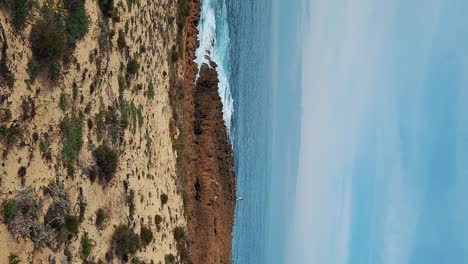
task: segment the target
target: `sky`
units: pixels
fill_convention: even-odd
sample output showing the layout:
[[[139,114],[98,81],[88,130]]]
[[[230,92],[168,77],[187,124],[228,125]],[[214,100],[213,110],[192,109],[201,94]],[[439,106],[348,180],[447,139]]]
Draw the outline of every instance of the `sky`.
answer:
[[[468,60],[468,2],[459,0],[305,0],[299,5],[300,24],[291,23],[300,37],[297,46],[300,55],[301,123],[298,171],[291,216],[288,221],[283,263],[416,263],[468,263],[468,191],[468,106],[467,64]],[[297,21],[297,17],[290,17],[290,21]]]

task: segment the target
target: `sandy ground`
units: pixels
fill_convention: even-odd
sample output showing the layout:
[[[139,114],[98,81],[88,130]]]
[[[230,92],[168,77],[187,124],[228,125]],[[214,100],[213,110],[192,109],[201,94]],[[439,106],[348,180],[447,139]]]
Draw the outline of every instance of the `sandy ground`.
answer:
[[[51,199],[43,196],[42,188],[55,178],[63,181],[69,193],[73,212],[78,215],[77,203],[80,187],[87,204],[84,221],[80,226],[79,235],[70,242],[69,248],[74,256],[72,263],[80,263],[80,243],[82,234],[86,231],[95,244],[89,259],[104,260],[115,226],[128,223],[129,213],[123,181],[128,182],[128,188],[135,190],[136,214],[131,224],[139,234],[141,223],[150,227],[154,235],[154,241],[136,254],[141,260],[152,260],[156,263],[164,263],[164,256],[170,253],[178,255],[172,231],[175,226],[185,226],[182,198],[176,191],[175,157],[169,132],[170,108],[168,95],[169,81],[168,51],[175,42],[176,34],[175,20],[169,23],[168,16],[175,16],[176,3],[170,0],[142,1],[134,4],[131,12],[126,11],[126,2],[115,2],[120,12],[120,22],[108,24],[115,32],[112,49],[106,56],[97,51],[94,60],[90,60],[90,54],[98,50],[98,40],[100,33],[99,17],[100,11],[96,2],[87,0],[86,7],[90,20],[90,29],[84,39],[78,41],[74,56],[77,60],[64,71],[63,80],[53,85],[42,75],[32,84],[28,83],[27,63],[31,55],[27,37],[30,30],[30,25],[19,34],[12,31],[6,9],[0,8],[0,22],[6,32],[9,46],[8,53],[8,66],[15,74],[15,85],[6,103],[0,107],[8,106],[13,114],[13,120],[18,119],[21,112],[21,101],[30,95],[36,104],[36,116],[31,120],[18,122],[25,132],[22,141],[18,142],[1,161],[0,174],[0,202],[13,196],[22,187],[18,172],[21,166],[26,166],[25,186],[33,188],[47,206]],[[61,165],[62,134],[59,126],[60,122],[70,110],[65,113],[58,106],[59,98],[62,93],[68,94],[71,107],[83,111],[89,102],[92,108],[85,118],[94,120],[102,101],[106,108],[119,99],[118,74],[121,63],[126,63],[128,58],[118,51],[116,43],[118,28],[124,28],[128,21],[129,28],[126,39],[131,55],[135,54],[141,66],[138,74],[132,81],[132,88],[125,90],[125,99],[142,106],[144,119],[143,126],[136,128],[136,133],[127,128],[120,149],[118,172],[115,177],[105,188],[97,182],[91,183],[84,169],[90,161],[92,149],[99,145],[94,126],[90,131],[85,121],[83,134],[84,144],[79,156],[74,179],[67,177],[66,169]],[[24,263],[49,263],[51,259],[64,264],[63,248],[56,253],[48,248],[35,249],[30,239],[15,241],[4,224],[0,224],[0,263],[6,263],[9,253],[16,253]],[[48,134],[52,160],[48,161],[41,156],[38,144],[32,140],[32,132],[37,132],[40,138]],[[95,215],[97,208],[106,208],[110,213],[110,220],[105,230],[98,230],[95,225]],[[154,99],[149,99],[145,94],[150,80],[154,82],[155,94]],[[73,102],[71,98],[73,82],[78,86],[78,99]],[[159,231],[153,220],[156,214],[162,215],[163,221]],[[165,206],[161,205],[160,196],[164,192],[170,198]],[[103,60],[99,75],[96,62],[97,57]],[[9,88],[1,87],[0,94],[10,94]],[[143,90],[133,89],[138,84],[142,84]],[[142,45],[147,49],[141,53]],[[89,92],[94,85],[94,93]],[[34,20],[35,14],[28,21]]]

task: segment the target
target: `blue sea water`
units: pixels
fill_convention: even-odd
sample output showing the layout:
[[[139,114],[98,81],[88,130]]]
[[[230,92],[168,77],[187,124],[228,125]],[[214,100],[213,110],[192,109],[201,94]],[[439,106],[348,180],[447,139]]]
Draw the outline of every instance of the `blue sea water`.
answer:
[[[232,259],[234,263],[320,263],[459,264],[468,263],[468,90],[468,2],[463,0],[375,0],[305,0],[301,1],[273,0],[203,0],[200,40],[203,48],[197,61],[201,63],[203,54],[209,53],[220,66],[220,94],[224,103],[224,114],[235,152],[238,195],[246,198],[237,204],[234,230]]]
[[[298,33],[294,30],[298,21],[290,21],[289,16],[298,17],[300,9],[296,4],[283,1],[258,0],[254,1],[203,0],[199,28],[200,47],[197,51],[197,64],[206,62],[205,55],[209,55],[219,66],[218,71],[220,78],[220,95],[223,101],[224,117],[229,129],[236,159],[235,169],[237,180],[237,196],[245,198],[236,207],[232,247],[232,263],[272,263],[279,260],[285,246],[287,227],[288,211],[292,210],[297,169],[300,132],[300,82],[301,78],[300,69],[301,60],[298,45]],[[279,21],[273,22],[274,10],[282,10],[277,14]],[[275,27],[281,27],[275,32]]]

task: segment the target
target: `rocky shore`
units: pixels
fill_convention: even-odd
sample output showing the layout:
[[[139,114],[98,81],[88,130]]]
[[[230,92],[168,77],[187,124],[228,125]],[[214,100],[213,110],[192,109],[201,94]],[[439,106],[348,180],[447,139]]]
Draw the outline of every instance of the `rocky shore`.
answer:
[[[185,193],[185,211],[190,244],[190,263],[230,263],[232,232],[236,199],[235,195],[236,191],[234,168],[234,155],[223,118],[221,98],[218,93],[218,76],[216,70],[216,64],[212,61],[210,66],[205,64],[201,67],[199,77],[195,84],[197,66],[193,61],[198,44],[197,35],[197,27],[200,16],[200,0],[191,0],[191,13],[187,19],[185,41],[184,89],[182,133],[185,148],[183,154],[182,165],[185,175],[183,182]]]

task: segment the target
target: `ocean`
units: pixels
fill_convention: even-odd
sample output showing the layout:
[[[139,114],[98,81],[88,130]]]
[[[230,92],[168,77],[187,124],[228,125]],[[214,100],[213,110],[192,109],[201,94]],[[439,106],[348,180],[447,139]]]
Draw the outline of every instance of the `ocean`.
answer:
[[[298,20],[290,21],[290,16],[299,17],[300,5],[286,1],[257,0],[241,1],[217,0],[203,0],[199,28],[200,47],[197,51],[197,64],[206,62],[205,55],[209,55],[218,65],[218,72],[220,81],[219,92],[223,102],[224,118],[229,131],[235,154],[235,170],[237,178],[237,196],[245,199],[238,202],[236,207],[232,246],[232,263],[281,263],[287,228],[288,211],[292,212],[299,149],[301,101],[300,94],[300,67],[301,61],[298,47],[299,37],[298,32],[289,30],[297,27]],[[273,20],[273,15],[278,16],[278,21]]]
[[[348,263],[353,264],[372,263],[468,263],[468,122],[468,85],[467,81],[468,41],[468,2],[460,0],[431,0],[427,1],[313,0],[297,1],[275,0],[203,0],[200,38],[203,46],[220,66],[220,94],[223,99],[225,120],[229,128],[235,154],[238,194],[244,198],[236,207],[232,257],[233,263]]]

